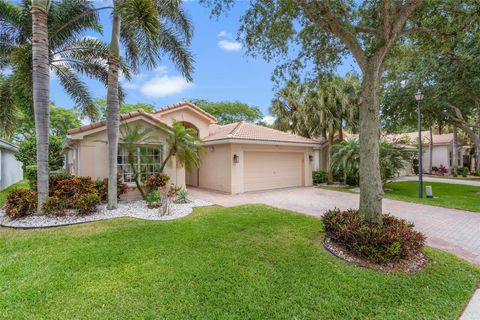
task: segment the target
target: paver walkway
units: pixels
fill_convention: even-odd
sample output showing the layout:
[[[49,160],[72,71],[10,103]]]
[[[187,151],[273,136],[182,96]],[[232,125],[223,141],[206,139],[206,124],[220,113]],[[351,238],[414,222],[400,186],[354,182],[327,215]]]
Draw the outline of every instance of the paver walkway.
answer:
[[[427,244],[448,251],[480,266],[480,213],[472,212],[385,199],[383,203],[384,212],[389,212],[394,215],[411,221],[415,223],[416,228],[427,235]],[[228,195],[196,188],[188,188],[193,197],[204,200],[223,206],[231,206],[260,203],[319,217],[327,210],[336,207],[342,209],[357,208],[359,195],[342,192],[326,190],[313,187],[303,187],[241,194],[237,195]]]
[[[474,186],[479,186],[480,188],[480,178],[477,182],[477,180],[471,180],[453,179],[437,177],[425,177],[424,175],[423,180],[425,182],[435,182],[453,184],[467,185]],[[396,179],[395,181],[418,181],[418,176],[404,176]]]

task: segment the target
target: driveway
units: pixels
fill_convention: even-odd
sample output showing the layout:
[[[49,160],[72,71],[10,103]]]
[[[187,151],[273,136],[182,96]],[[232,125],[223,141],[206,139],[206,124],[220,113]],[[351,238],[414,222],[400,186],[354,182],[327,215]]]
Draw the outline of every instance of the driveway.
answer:
[[[480,266],[480,213],[476,213],[465,211],[398,201],[387,199],[383,199],[383,205],[384,211],[413,222],[418,230],[427,235],[427,243],[431,246],[445,250]],[[326,190],[312,187],[304,187],[302,188],[292,188],[241,194],[237,195],[228,195],[196,188],[189,188],[189,192],[196,198],[204,200],[223,206],[235,206],[245,204],[264,204],[279,208],[300,212],[309,215],[320,217],[326,210],[336,207],[342,209],[357,208],[359,195],[342,192]]]

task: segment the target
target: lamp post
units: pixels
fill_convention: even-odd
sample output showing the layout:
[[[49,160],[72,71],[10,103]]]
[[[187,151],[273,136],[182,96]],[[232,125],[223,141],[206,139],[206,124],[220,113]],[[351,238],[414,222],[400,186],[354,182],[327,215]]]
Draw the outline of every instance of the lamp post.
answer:
[[[415,100],[417,101],[418,123],[418,171],[419,175],[418,188],[418,196],[419,198],[423,198],[423,175],[422,152],[422,141],[421,126],[422,118],[420,106],[420,102],[424,99],[424,95],[422,91],[418,90],[415,94]]]

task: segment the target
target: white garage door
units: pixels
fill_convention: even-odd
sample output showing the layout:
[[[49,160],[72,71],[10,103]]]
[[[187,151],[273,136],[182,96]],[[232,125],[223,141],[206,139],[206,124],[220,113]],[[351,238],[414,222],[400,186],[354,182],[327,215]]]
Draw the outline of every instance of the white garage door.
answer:
[[[252,191],[299,186],[303,186],[303,153],[271,152],[244,152],[244,192]]]

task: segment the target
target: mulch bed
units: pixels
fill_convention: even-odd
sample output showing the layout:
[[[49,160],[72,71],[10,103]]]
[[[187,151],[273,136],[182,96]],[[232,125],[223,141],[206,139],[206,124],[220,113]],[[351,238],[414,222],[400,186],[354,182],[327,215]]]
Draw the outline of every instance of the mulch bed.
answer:
[[[407,260],[402,260],[397,263],[391,263],[381,264],[372,262],[364,258],[356,256],[349,252],[347,250],[344,246],[334,242],[329,238],[325,237],[323,244],[325,249],[337,257],[348,262],[361,267],[387,272],[399,272],[407,274],[413,274],[422,270],[428,263],[428,259],[424,253],[422,252],[411,259]]]

